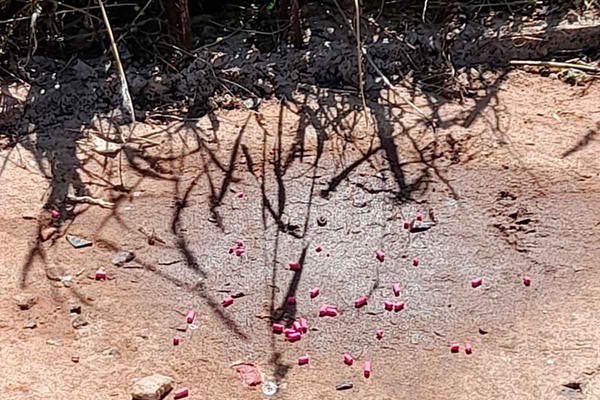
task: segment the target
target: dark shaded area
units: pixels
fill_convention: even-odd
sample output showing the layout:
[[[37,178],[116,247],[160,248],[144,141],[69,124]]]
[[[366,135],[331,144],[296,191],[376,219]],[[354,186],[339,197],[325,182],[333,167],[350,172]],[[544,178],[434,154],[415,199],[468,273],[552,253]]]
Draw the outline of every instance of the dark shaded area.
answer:
[[[579,142],[578,142],[572,147],[566,151],[562,154],[562,158],[565,158],[575,153],[584,149],[597,139],[598,134],[598,130],[591,130],[585,134]],[[600,129],[600,123],[597,124],[598,129]]]

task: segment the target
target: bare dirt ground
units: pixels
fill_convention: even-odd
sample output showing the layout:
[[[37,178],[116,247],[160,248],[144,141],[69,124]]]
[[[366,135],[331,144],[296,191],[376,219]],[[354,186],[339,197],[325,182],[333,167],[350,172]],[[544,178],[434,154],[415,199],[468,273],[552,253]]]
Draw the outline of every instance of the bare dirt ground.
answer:
[[[260,387],[244,388],[232,365],[240,361],[256,364],[265,379],[278,382],[276,398],[437,399],[597,399],[600,395],[600,276],[598,271],[600,212],[598,141],[600,84],[577,87],[514,71],[491,92],[463,103],[438,104],[433,112],[422,98],[416,102],[429,114],[435,112],[439,127],[434,131],[391,93],[387,109],[371,103],[374,115],[390,121],[387,131],[334,100],[328,109],[265,101],[257,112],[238,110],[216,112],[196,122],[136,126],[122,161],[123,182],[128,191],[119,190],[118,159],[103,156],[77,145],[77,168],[49,177],[48,171],[60,171],[60,150],[42,155],[19,145],[2,150],[0,238],[0,387],[6,399],[128,399],[133,380],[157,372],[174,377],[177,385],[190,387],[191,398],[263,399]],[[63,223],[49,241],[40,240],[40,231],[51,224],[48,210],[41,210],[52,183],[72,183],[75,174],[92,196],[116,203],[113,210],[87,204],[61,208]],[[295,344],[271,333],[271,321],[289,321],[298,316],[307,317],[310,330]],[[419,210],[437,222],[425,232],[409,233],[402,224]],[[111,257],[116,248],[134,251],[137,259],[121,268],[111,265]],[[19,310],[13,297],[24,292],[36,294],[39,302],[27,311]],[[64,239],[67,233],[93,240],[93,246],[76,250]],[[340,313],[334,318],[318,318],[318,308],[324,303],[337,304]],[[181,332],[188,308],[197,310],[197,328]],[[246,257],[230,256],[228,249],[240,238],[247,245]],[[384,300],[405,301],[405,310],[396,313],[382,310]],[[364,379],[360,368],[364,360],[372,361],[373,376]],[[244,293],[228,308],[220,306],[225,295]],[[344,380],[353,381],[353,389],[336,392],[335,385]],[[357,359],[353,366],[343,365],[342,354],[350,351]],[[368,294],[368,306],[355,310],[354,299]],[[98,267],[109,272],[106,282],[92,279]],[[312,358],[309,366],[297,366],[297,357],[306,354]],[[164,240],[150,244],[140,227]],[[290,272],[287,262],[299,260],[301,272]],[[395,299],[390,288],[395,281],[401,285],[400,297]],[[383,264],[374,258],[377,247],[387,253]],[[451,354],[448,344],[460,341],[461,353]],[[307,292],[318,285],[322,294],[311,300]],[[70,285],[48,278],[72,275]],[[469,283],[479,275],[484,284],[475,290]],[[466,356],[461,347],[469,341],[475,352]],[[81,316],[70,314],[72,305],[81,305]],[[530,288],[521,283],[524,273],[532,277]],[[297,305],[286,305],[285,298],[296,295]],[[181,345],[172,346],[172,336],[181,335]],[[384,330],[383,340],[375,339],[376,329]],[[420,257],[420,266],[411,266],[412,257]]]

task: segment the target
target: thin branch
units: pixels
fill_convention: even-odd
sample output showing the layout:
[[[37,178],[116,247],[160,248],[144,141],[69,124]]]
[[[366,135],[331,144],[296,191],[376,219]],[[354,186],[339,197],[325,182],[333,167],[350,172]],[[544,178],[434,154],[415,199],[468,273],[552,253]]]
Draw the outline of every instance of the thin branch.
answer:
[[[600,73],[600,68],[590,65],[572,63],[562,62],[543,61],[525,60],[513,60],[509,62],[510,65],[519,66],[541,66],[555,68],[567,68],[578,69],[584,71],[596,73]]]
[[[359,0],[355,0],[356,16],[356,29],[357,51],[357,55],[359,87],[365,120],[367,127],[369,126],[369,120],[365,95],[364,88],[363,63],[362,56],[363,52],[361,43],[360,26],[361,19],[360,18],[360,9]]]

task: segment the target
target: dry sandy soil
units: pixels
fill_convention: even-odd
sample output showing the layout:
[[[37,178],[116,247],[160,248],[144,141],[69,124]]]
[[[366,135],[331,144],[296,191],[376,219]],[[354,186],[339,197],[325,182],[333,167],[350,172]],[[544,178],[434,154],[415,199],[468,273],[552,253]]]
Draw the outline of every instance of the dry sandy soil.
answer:
[[[600,390],[599,179],[600,84],[572,88],[555,80],[513,71],[494,91],[463,103],[437,104],[435,132],[398,98],[390,95],[386,130],[350,110],[347,102],[292,104],[265,101],[256,113],[244,110],[220,111],[194,122],[136,126],[121,161],[124,189],[119,187],[119,157],[102,156],[78,141],[76,166],[59,169],[62,138],[53,138],[58,150],[40,155],[19,145],[2,150],[0,206],[0,387],[5,399],[128,399],[133,380],[157,372],[174,377],[177,386],[189,386],[191,399],[263,399],[261,387],[245,388],[231,365],[241,361],[256,364],[264,378],[278,383],[277,399],[509,399],[600,398]],[[39,237],[52,222],[43,205],[61,183],[74,186],[73,175],[83,187],[73,189],[116,204],[113,209],[82,203],[56,205],[62,211],[58,231],[46,242]],[[272,320],[288,321],[299,316],[307,317],[310,330],[295,344],[271,333]],[[402,224],[419,210],[437,222],[424,232],[409,233]],[[136,259],[122,267],[112,266],[111,257],[116,248],[135,251]],[[22,292],[38,295],[38,304],[23,312],[13,298]],[[318,308],[324,303],[337,304],[340,313],[334,318],[318,318]],[[66,240],[67,233],[90,239],[94,245],[76,250]],[[197,310],[196,328],[181,332],[188,308]],[[382,310],[384,300],[405,301],[405,310],[396,313]],[[229,254],[228,248],[240,238],[248,248],[244,258]],[[243,294],[231,306],[223,308],[220,301],[228,294]],[[364,379],[360,367],[366,359],[372,362],[373,376]],[[353,389],[337,392],[334,385],[343,380],[353,381]],[[353,366],[343,365],[342,354],[350,351],[357,359]],[[355,310],[354,299],[368,294],[368,306]],[[107,281],[93,280],[98,267],[108,271]],[[309,366],[297,366],[297,357],[306,354],[312,358]],[[301,260],[301,272],[289,271],[288,261]],[[401,285],[400,297],[395,299],[390,288],[395,281]],[[140,228],[163,239],[151,244]],[[374,258],[377,247],[387,254],[382,264]],[[472,289],[470,280],[481,275],[484,285]],[[321,296],[310,300],[308,291],[319,285]],[[459,354],[449,352],[451,341],[461,342]],[[416,104],[429,114],[434,113],[420,97]],[[472,342],[474,353],[466,356],[461,346]],[[295,307],[284,303],[290,294],[298,297]],[[81,305],[81,316],[70,314],[72,305]],[[525,273],[533,279],[530,288],[521,283]],[[50,279],[70,275],[70,285]],[[172,336],[181,335],[181,345],[172,346]],[[374,338],[377,328],[385,332],[382,340]],[[411,265],[413,256],[421,259],[418,268]]]

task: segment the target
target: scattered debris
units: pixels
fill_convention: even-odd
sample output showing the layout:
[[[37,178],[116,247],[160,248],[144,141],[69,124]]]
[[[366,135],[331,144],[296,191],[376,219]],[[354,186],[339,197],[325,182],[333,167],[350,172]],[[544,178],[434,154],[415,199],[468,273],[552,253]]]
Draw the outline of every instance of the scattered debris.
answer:
[[[37,322],[35,320],[31,320],[27,322],[26,323],[24,326],[25,329],[35,329],[37,326]]]
[[[353,383],[350,381],[342,381],[337,384],[336,385],[336,390],[340,391],[345,390],[352,389],[353,387]]]
[[[48,266],[46,269],[46,274],[47,278],[53,281],[61,281],[61,277],[65,275],[65,272],[63,268],[58,266]]]
[[[419,258],[418,257],[414,257],[412,261],[412,265],[416,267],[419,266],[420,262]]]
[[[52,209],[50,214],[52,219],[58,219],[60,216],[60,212],[58,210],[54,209]]]
[[[432,222],[422,221],[414,221],[410,224],[409,229],[410,233],[418,233],[426,231],[433,227],[436,224]]]
[[[524,275],[523,278],[523,284],[528,287],[531,285],[531,279],[528,275]]]
[[[381,262],[383,262],[385,258],[385,254],[384,254],[383,250],[379,249],[377,250],[376,251],[376,258]]]
[[[180,332],[186,332],[188,328],[188,324],[182,324],[174,328],[175,329]]]
[[[421,212],[419,210],[416,214],[416,218],[415,216],[416,221],[420,221],[419,222],[423,220],[423,216]]]
[[[355,300],[354,304],[355,308],[360,308],[367,304],[368,297],[366,296],[362,296]]]
[[[172,338],[172,342],[174,346],[178,346],[180,342],[180,338],[177,336],[175,336]]]
[[[72,235],[66,235],[66,239],[73,247],[77,249],[92,246],[92,241],[79,237]]]
[[[230,296],[228,296],[224,298],[221,303],[223,307],[227,307],[233,304],[234,300],[234,298]]]
[[[70,313],[73,314],[80,314],[82,309],[80,304],[72,304],[70,307]]]
[[[78,329],[88,325],[90,323],[80,315],[79,315],[73,319],[72,324],[73,328]]]
[[[184,261],[183,259],[175,259],[177,260],[165,261],[161,260],[156,264],[161,265],[162,265],[166,266],[175,264]]]
[[[233,366],[233,369],[239,374],[242,381],[243,386],[248,387],[253,387],[260,384],[262,382],[258,368],[254,364],[248,363],[241,363]]]
[[[385,310],[386,310],[390,311],[394,309],[394,303],[388,300],[385,300],[384,302],[384,306]]]
[[[411,221],[405,220],[403,224],[404,229],[409,230],[410,230],[412,224]]]
[[[568,396],[576,396],[579,394],[583,393],[583,389],[581,383],[577,382],[571,382],[561,385],[561,389],[560,391],[561,395]]]
[[[469,343],[465,343],[465,353],[469,355],[472,354],[473,350],[473,348],[471,344]]]
[[[107,274],[106,271],[102,270],[103,269],[98,269],[95,273],[95,279],[98,280],[104,280],[107,278]]]
[[[322,246],[320,244],[316,246],[315,249],[316,252],[319,253],[323,250]]]
[[[194,322],[195,316],[196,315],[194,310],[192,309],[190,309],[186,315],[186,320],[188,324],[190,324]]]
[[[242,191],[240,191],[236,193],[236,197],[239,198],[243,198],[244,196],[244,192]]]
[[[304,356],[300,356],[298,359],[298,365],[307,365],[309,362],[309,356],[305,355]]]
[[[482,285],[483,281],[484,280],[480,277],[476,277],[478,278],[474,278],[471,282],[471,286],[474,288],[476,288]]]
[[[42,229],[40,232],[40,237],[43,242],[47,241],[48,240],[57,232],[58,232],[58,228],[54,227],[49,227]]]
[[[344,363],[348,365],[352,365],[354,360],[353,358],[349,353],[345,353],[343,356]]]
[[[124,265],[124,264],[134,260],[135,256],[134,252],[127,250],[123,250],[125,251],[119,251],[113,254],[112,259],[112,264],[119,267]]]
[[[383,330],[377,330],[376,333],[376,338],[380,340],[383,338],[383,332],[384,334]]]
[[[263,384],[261,389],[264,396],[272,396],[276,394],[277,392],[277,385],[273,382],[268,381]]]
[[[135,382],[132,389],[132,396],[133,400],[159,400],[172,390],[173,379],[170,377],[158,374],[154,374],[143,378]]]
[[[290,269],[296,271],[301,269],[301,266],[299,262],[295,261],[290,261],[288,265]]]
[[[489,333],[489,331],[487,329],[479,328],[479,332],[481,335],[485,335]]]
[[[309,293],[310,293],[310,298],[314,298],[318,296],[320,293],[320,288],[316,287],[312,289],[311,289]]]
[[[18,307],[22,310],[28,310],[34,306],[37,302],[39,298],[35,295],[31,293],[28,293],[24,292],[26,293],[21,293],[15,296],[14,299],[15,300]]]
[[[157,235],[156,234],[154,229],[152,229],[149,233],[145,228],[142,227],[138,228],[138,231],[146,236],[148,245],[153,245],[157,242],[158,242],[164,245],[166,243],[162,238]]]
[[[363,374],[365,378],[369,378],[371,374],[371,362],[369,361],[365,361],[363,364]]]
[[[71,359],[71,361],[75,363],[79,363],[80,359],[80,357],[78,356],[72,356]]]
[[[453,353],[458,353],[460,349],[460,346],[458,342],[451,342],[450,345],[450,351]]]
[[[62,341],[60,339],[56,338],[51,338],[46,341],[46,344],[56,346],[62,346]]]
[[[323,216],[319,216],[317,219],[317,224],[322,227],[324,227],[327,223],[327,219]]]
[[[231,294],[231,296],[234,300],[235,299],[241,298],[245,296],[245,293],[241,291]]]
[[[183,387],[176,390],[174,395],[174,399],[178,399],[187,397],[189,394],[189,390],[187,387]]]
[[[404,302],[401,302],[394,304],[394,311],[398,312],[403,310],[405,306],[405,304]]]
[[[398,283],[394,283],[392,286],[392,290],[395,296],[398,297],[400,293],[400,285]]]

